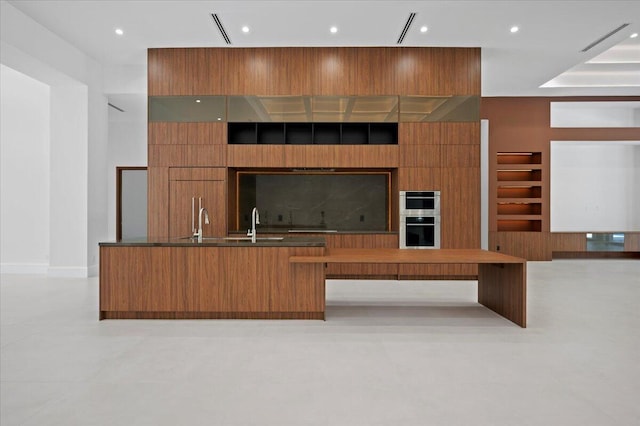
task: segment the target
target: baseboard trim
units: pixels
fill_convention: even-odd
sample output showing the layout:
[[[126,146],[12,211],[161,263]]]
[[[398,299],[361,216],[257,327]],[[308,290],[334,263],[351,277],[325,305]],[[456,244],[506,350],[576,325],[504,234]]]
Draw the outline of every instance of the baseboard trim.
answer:
[[[44,263],[0,263],[0,274],[41,274],[43,275],[48,273],[49,265]]]
[[[99,265],[95,264],[97,265],[92,265],[87,268],[87,276],[89,277],[93,277],[98,276],[99,272]]]
[[[47,272],[49,276],[56,277],[65,277],[84,278],[88,277],[88,267],[49,267]]]
[[[552,256],[553,259],[640,259],[640,252],[633,252],[629,251],[625,252],[571,252],[553,251]]]

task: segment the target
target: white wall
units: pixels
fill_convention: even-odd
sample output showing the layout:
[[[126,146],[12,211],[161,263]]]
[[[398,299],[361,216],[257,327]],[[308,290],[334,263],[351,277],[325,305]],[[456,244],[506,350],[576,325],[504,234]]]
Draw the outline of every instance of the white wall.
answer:
[[[640,142],[595,142],[551,141],[551,232],[589,232],[640,231],[640,181]]]
[[[49,273],[57,275],[86,275],[87,253],[86,247],[88,222],[87,210],[88,172],[87,153],[88,149],[87,138],[88,133],[87,124],[87,87],[79,84],[70,85],[56,85],[51,88],[51,172],[50,176],[51,186],[51,255]]]
[[[552,127],[594,128],[611,127],[640,127],[640,102],[628,101],[587,101],[583,102],[551,102],[550,107],[550,122]]]
[[[108,159],[107,171],[108,179],[108,239],[115,240],[116,216],[115,212],[116,188],[116,166],[147,166],[147,128],[146,115],[141,117],[137,114],[132,114],[127,106],[126,108],[124,113],[110,108],[109,112],[108,151],[107,155]],[[118,102],[118,106],[125,105]]]
[[[107,126],[107,103],[102,86],[102,69],[98,63],[3,0],[0,4],[0,61],[4,64],[51,86],[50,157],[51,180],[50,185],[50,273],[60,275],[84,276],[97,273],[98,253],[98,242],[107,237],[107,184],[106,162]]]
[[[633,202],[632,211],[636,213],[634,218],[633,229],[640,229],[640,214],[638,214],[640,211],[640,147],[636,147],[634,151],[634,171],[635,171],[633,179]]]
[[[122,170],[122,200],[121,204],[122,210],[122,221],[121,234],[123,239],[146,237],[147,233],[147,174],[146,170]]]
[[[49,262],[49,134],[50,110],[49,106],[50,92],[49,86],[0,64],[0,157],[1,161],[0,196],[0,233],[1,237],[0,266],[3,273],[46,272]]]

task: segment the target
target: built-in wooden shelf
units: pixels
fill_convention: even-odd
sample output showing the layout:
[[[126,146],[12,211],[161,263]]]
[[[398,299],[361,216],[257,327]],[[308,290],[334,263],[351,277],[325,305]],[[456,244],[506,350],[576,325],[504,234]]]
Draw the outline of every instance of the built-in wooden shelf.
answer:
[[[496,160],[497,204],[497,230],[505,232],[516,232],[520,231],[535,232],[542,232],[542,156],[540,152],[498,152]]]
[[[314,144],[321,145],[392,145],[398,143],[398,123],[276,123],[253,122],[249,123],[228,123],[228,144],[273,144],[306,145]]]

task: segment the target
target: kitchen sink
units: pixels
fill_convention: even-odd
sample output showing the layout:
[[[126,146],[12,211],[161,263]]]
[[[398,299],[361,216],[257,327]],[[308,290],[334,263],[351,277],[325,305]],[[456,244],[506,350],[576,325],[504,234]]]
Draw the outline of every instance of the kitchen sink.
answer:
[[[251,237],[203,237],[203,241],[208,241],[206,240],[213,241],[217,240],[220,241],[251,241]],[[255,241],[282,241],[285,237],[257,237]]]
[[[240,242],[251,241],[251,237],[246,237],[203,237],[201,241],[217,241],[222,242],[226,241],[233,242]],[[285,237],[257,237],[256,240],[257,242],[264,241],[283,241]],[[187,236],[183,237],[176,237],[172,239],[179,240],[190,240],[196,242],[198,238],[191,236]]]

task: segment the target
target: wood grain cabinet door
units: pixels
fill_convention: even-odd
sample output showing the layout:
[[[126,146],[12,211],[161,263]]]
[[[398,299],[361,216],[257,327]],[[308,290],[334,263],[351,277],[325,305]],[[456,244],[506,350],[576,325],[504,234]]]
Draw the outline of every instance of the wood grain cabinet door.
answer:
[[[227,232],[226,219],[226,194],[224,181],[170,181],[169,186],[169,237],[184,237],[193,235],[192,225],[198,226],[198,219],[199,199],[202,198],[202,207],[206,208],[211,222],[205,226],[203,216],[203,236],[226,236]],[[194,204],[192,217],[192,199]]]

